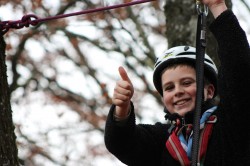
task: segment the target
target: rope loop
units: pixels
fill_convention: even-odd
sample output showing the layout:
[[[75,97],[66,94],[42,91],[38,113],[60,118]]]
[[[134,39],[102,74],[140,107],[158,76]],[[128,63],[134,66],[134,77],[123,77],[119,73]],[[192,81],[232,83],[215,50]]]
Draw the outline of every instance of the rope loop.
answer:
[[[9,31],[8,30],[12,28],[16,29],[20,29],[24,27],[29,27],[30,25],[35,26],[40,22],[36,21],[38,20],[38,17],[36,15],[32,14],[27,14],[29,15],[24,15],[21,20],[15,21],[4,21],[0,22],[0,27],[1,31],[0,33],[4,34]]]
[[[20,28],[23,28],[25,25],[25,27],[29,27],[29,25],[36,26],[38,23],[38,17],[36,15],[32,14],[27,14],[29,15],[24,15],[21,20],[21,24]]]
[[[0,26],[1,32],[0,32],[3,36],[3,34],[7,33],[10,28],[9,23],[9,21],[2,21],[1,23],[0,21]]]

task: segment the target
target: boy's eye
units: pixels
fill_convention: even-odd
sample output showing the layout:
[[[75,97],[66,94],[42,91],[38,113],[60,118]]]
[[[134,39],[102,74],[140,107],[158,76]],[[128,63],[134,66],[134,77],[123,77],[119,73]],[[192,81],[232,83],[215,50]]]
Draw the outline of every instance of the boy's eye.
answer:
[[[164,86],[164,91],[170,91],[175,88],[174,87],[173,85],[169,85],[165,87]]]
[[[194,81],[188,80],[186,81],[184,81],[183,84],[184,86],[188,86],[192,84]]]
[[[192,83],[190,81],[186,81],[182,83],[185,85],[188,85]]]

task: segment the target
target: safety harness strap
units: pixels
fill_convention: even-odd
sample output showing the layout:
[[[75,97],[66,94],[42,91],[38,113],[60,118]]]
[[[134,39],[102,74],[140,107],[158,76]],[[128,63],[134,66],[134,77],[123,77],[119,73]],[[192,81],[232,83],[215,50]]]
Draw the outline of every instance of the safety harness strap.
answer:
[[[193,133],[194,131],[192,146],[192,157],[191,166],[195,166],[199,165],[198,158],[199,144],[199,135],[200,137],[199,125],[201,110],[202,104],[204,97],[203,93],[204,83],[204,61],[205,57],[206,39],[206,20],[207,12],[203,12],[202,13],[200,9],[198,9],[198,20],[197,25],[196,46],[196,74],[197,88],[196,99],[194,116]]]

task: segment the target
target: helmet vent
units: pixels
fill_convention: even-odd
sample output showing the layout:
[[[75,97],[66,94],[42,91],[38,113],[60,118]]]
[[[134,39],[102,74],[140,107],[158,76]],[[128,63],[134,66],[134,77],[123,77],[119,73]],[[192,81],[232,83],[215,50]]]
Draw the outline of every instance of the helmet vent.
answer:
[[[194,52],[183,52],[181,53],[176,55],[176,56],[187,55],[196,55],[196,53]]]
[[[208,59],[205,59],[205,61],[211,64],[213,64],[213,62]]]

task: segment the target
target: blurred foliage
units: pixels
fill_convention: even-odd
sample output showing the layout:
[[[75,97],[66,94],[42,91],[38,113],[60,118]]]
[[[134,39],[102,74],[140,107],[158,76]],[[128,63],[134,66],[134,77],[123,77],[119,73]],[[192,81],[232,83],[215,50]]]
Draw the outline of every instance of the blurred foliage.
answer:
[[[152,86],[151,74],[156,54],[167,48],[167,42],[164,36],[165,30],[165,21],[164,14],[160,9],[157,1],[134,6],[51,21],[46,22],[35,27],[31,27],[18,30],[12,29],[5,35],[7,46],[7,60],[9,80],[17,137],[20,158],[28,165],[36,165],[50,163],[58,165],[91,165],[98,157],[107,158],[112,158],[103,145],[103,136],[105,120],[110,106],[113,87],[118,76],[117,68],[121,65],[125,66],[135,81],[136,92],[133,99],[138,109],[138,119],[141,119],[142,112],[150,109],[156,104],[162,102]],[[103,2],[98,0],[74,0],[54,1],[36,0],[34,1],[1,1],[1,5],[10,6],[13,20],[21,19],[22,14],[34,13],[40,18],[91,9],[103,6]],[[144,105],[142,100],[151,100],[152,105]],[[34,121],[33,113],[41,117]],[[52,126],[48,118],[55,122]],[[57,124],[65,118],[65,122]],[[95,139],[99,140],[102,139],[97,144]],[[40,109],[43,115],[38,114]],[[156,117],[151,120],[157,121]],[[6,19],[3,15],[2,21]]]

